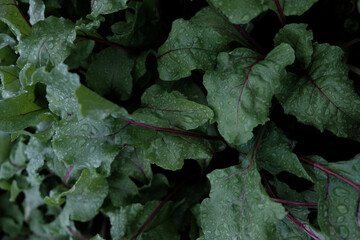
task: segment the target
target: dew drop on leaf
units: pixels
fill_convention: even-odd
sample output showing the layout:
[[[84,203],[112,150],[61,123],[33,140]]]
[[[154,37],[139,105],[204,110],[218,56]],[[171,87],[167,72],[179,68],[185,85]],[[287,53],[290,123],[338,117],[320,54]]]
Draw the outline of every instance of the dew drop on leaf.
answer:
[[[349,229],[348,231],[347,227],[344,226],[340,226],[339,230],[341,238],[347,238],[347,237],[349,234]]]
[[[337,208],[338,212],[339,212],[343,214],[347,213],[348,212],[348,208],[344,205],[338,205]]]
[[[337,196],[342,197],[346,196],[350,193],[348,191],[342,188],[338,187],[337,186],[334,190],[334,194]]]
[[[341,217],[338,217],[336,221],[338,222],[336,223],[342,223],[345,219],[345,217],[343,216],[339,216]]]

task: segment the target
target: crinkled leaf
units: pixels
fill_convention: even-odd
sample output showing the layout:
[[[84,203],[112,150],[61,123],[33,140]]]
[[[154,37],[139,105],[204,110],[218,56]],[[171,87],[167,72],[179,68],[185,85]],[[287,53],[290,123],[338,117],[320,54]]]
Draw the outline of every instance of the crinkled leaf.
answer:
[[[171,125],[187,130],[196,128],[203,125],[207,122],[212,120],[213,116],[213,111],[208,107],[186,99],[186,97],[179,92],[175,91],[171,92],[168,92],[164,89],[158,85],[153,85],[145,91],[141,98],[144,108],[149,112],[159,117],[160,118],[168,120]]]
[[[99,174],[93,169],[84,169],[80,177],[73,187],[69,191],[67,195],[66,204],[65,208],[69,210],[70,212],[71,219],[79,221],[88,221],[92,219],[98,212],[103,203],[104,200],[108,193],[108,184],[105,178]]]
[[[302,165],[299,161],[296,155],[292,151],[290,142],[282,131],[275,124],[271,123],[266,129],[260,146],[257,152],[257,161],[260,166],[273,174],[277,174],[282,171],[287,171],[295,175],[306,179],[312,181],[311,177],[308,174]]]
[[[277,12],[278,10],[276,6],[275,1],[269,0],[225,0],[227,1],[219,0],[208,0],[208,2],[216,8],[220,10],[232,23],[239,24],[245,24],[249,22],[256,17],[262,13],[268,10],[269,8]],[[285,16],[294,15],[301,15],[311,7],[317,0],[276,0],[278,1],[283,12]]]
[[[42,21],[38,22],[32,27],[29,35],[22,38],[17,47],[20,55],[17,64],[22,68],[27,63],[32,63],[35,67],[46,66],[54,66],[63,62],[70,53],[73,46],[73,42],[76,38],[75,25],[69,20],[52,16],[51,16]]]
[[[318,222],[322,231],[331,237],[329,239],[360,239],[359,216],[359,196],[360,188],[356,189],[332,175],[326,177],[321,171],[315,171],[318,181],[315,186],[315,189],[320,196],[318,206]],[[360,155],[358,155],[353,159],[348,161],[332,163],[327,164],[326,167],[329,168],[359,185],[360,168],[359,170],[360,162]]]
[[[114,99],[125,100],[129,98],[132,91],[132,79],[131,72],[134,65],[134,59],[128,54],[123,50],[111,48],[107,48],[96,55],[95,59],[90,65],[88,70],[86,74],[86,80],[89,86],[102,96],[110,97]]]
[[[30,18],[29,22],[33,25],[37,23],[39,21],[41,21],[45,19],[45,5],[43,1],[41,0],[29,0],[29,8],[28,13],[30,17]]]
[[[272,201],[261,184],[260,176],[255,167],[254,162],[247,171],[238,166],[215,170],[211,173],[207,175],[211,184],[210,198],[205,199],[201,204],[201,223],[206,239],[260,239],[274,239],[275,225],[285,217],[286,213],[281,205]]]
[[[113,13],[123,9],[124,9],[128,8],[126,4],[127,0],[91,0],[91,15],[95,17],[96,17],[101,14],[103,15]]]
[[[16,2],[17,1],[9,0],[0,0],[0,20],[7,24],[12,32],[16,35],[16,36],[19,41],[21,37],[24,36],[28,35],[31,29],[31,27],[30,26],[22,16],[17,7]]]
[[[157,39],[159,30],[159,18],[158,11],[156,5],[156,0],[146,0],[142,2],[136,2],[132,5],[131,10],[127,10],[125,16],[127,21],[122,21],[115,23],[111,26],[111,29],[114,34],[113,36],[108,37],[109,40],[121,44],[121,45],[134,47],[139,46],[148,46],[152,44]]]
[[[67,66],[64,64],[59,64],[49,72],[46,72],[44,68],[40,68],[36,70],[32,77],[34,82],[40,82],[46,85],[46,97],[49,103],[49,109],[54,113],[62,118],[70,118],[73,116],[78,116],[80,111],[80,106],[77,101],[75,94],[76,89],[80,87],[79,75],[68,72]]]
[[[357,131],[360,124],[360,98],[354,90],[352,81],[348,77],[348,68],[345,62],[343,62],[343,51],[338,47],[327,44],[320,44],[314,43],[314,52],[312,58],[312,63],[305,75],[288,74],[286,78],[282,82],[284,87],[281,93],[277,97],[282,105],[286,113],[296,116],[297,120],[303,123],[315,126],[321,131],[328,130],[340,137],[353,137],[358,133]]]
[[[89,117],[95,120],[101,120],[114,113],[122,113],[123,115],[127,115],[126,110],[119,106],[98,95],[98,94],[94,92],[82,85],[76,90],[76,96],[81,107],[81,114],[85,117]]]
[[[108,174],[110,171],[110,165],[119,151],[118,146],[114,145],[113,138],[111,134],[115,132],[116,126],[113,120],[109,119],[101,121],[96,121],[86,118],[79,121],[64,121],[64,120],[54,124],[55,134],[53,140],[53,146],[56,156],[62,161],[79,169],[92,168],[98,168],[103,164],[105,168],[103,173]]]
[[[216,62],[216,57],[218,53],[229,49],[229,43],[233,41],[241,41],[241,38],[236,31],[237,30],[209,7],[201,10],[190,20],[178,19],[173,22],[171,31],[167,40],[158,50],[158,67],[159,75],[162,80],[177,80],[191,75],[191,70],[199,69],[204,71],[214,69]]]
[[[260,124],[264,124],[268,119],[269,110],[272,98],[275,94],[279,92],[281,87],[280,82],[286,73],[285,68],[294,62],[294,50],[287,44],[281,44],[274,49],[264,58],[251,50],[243,48],[239,48],[229,53],[220,53],[218,57],[218,65],[216,70],[206,72],[204,79],[204,85],[208,93],[207,99],[215,114],[215,118],[218,123],[218,129],[227,142],[237,144],[244,144],[253,137],[252,129]]]
[[[299,61],[302,65],[304,69],[308,68],[308,67],[311,62],[313,51],[312,41],[313,39],[313,32],[306,30],[307,26],[306,24],[293,24],[289,24],[283,27],[277,34],[274,39],[274,44],[277,45],[281,44],[283,42],[290,44],[295,51],[296,61]]]
[[[138,203],[134,203],[125,207],[111,211],[106,212],[110,219],[111,225],[111,233],[112,239],[130,239],[135,235],[137,230],[144,224],[147,219],[160,203],[159,201],[150,201],[143,205]],[[171,207],[171,203],[167,203],[161,208],[160,212],[156,214],[154,218],[146,227],[141,235],[140,239],[158,240],[163,240],[172,239],[176,240],[180,239],[172,222],[173,221],[169,221]]]

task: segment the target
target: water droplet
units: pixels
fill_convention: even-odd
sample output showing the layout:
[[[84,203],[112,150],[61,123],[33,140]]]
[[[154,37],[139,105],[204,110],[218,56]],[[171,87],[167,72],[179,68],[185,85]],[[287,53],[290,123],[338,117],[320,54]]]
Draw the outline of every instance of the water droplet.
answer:
[[[85,145],[86,141],[85,139],[80,139],[79,142],[78,142],[80,147],[83,147]]]
[[[348,208],[344,205],[338,205],[337,208],[338,212],[339,212],[343,214],[347,213],[348,212]]]
[[[340,232],[340,236],[343,238],[346,238],[349,234],[349,230],[344,226],[340,226],[339,228]]]
[[[342,223],[344,221],[345,217],[343,216],[339,216],[341,217],[338,217],[336,221],[338,222],[336,223]]]
[[[90,148],[90,152],[94,152],[95,151],[95,147],[93,146]]]
[[[342,197],[347,196],[349,193],[346,189],[338,187],[337,186],[334,190],[334,194],[337,196]]]

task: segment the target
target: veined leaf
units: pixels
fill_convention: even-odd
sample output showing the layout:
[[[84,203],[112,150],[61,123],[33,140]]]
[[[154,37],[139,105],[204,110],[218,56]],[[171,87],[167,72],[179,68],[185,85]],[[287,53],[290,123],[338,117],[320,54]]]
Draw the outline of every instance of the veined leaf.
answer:
[[[70,53],[73,46],[73,42],[76,38],[75,25],[69,20],[51,16],[37,23],[32,27],[28,36],[23,37],[18,46],[17,46],[20,56],[17,63],[21,69],[26,63],[32,63],[35,67],[46,66],[54,66],[63,62]]]
[[[204,79],[204,86],[206,87],[208,94],[207,98],[209,105],[213,108],[220,133],[228,143],[243,144],[252,138],[253,134],[252,131],[257,125],[265,123],[268,119],[269,109],[271,105],[271,100],[274,95],[279,92],[281,87],[280,82],[286,73],[285,68],[294,62],[294,50],[287,44],[281,44],[274,49],[264,58],[251,50],[243,48],[237,49],[229,53],[220,53],[218,57],[218,65],[216,70],[206,72]]]
[[[285,217],[286,213],[281,205],[272,201],[265,191],[261,183],[260,175],[257,171],[254,162],[249,168],[243,169],[239,166],[215,170],[208,175],[211,185],[210,198],[205,199],[201,204],[201,222],[203,231],[206,239],[222,240],[223,239],[252,239],[257,240],[270,239],[274,239],[275,225]]]
[[[201,10],[190,20],[179,19],[173,22],[172,29],[166,42],[158,49],[158,69],[161,80],[171,81],[190,76],[192,70],[198,69],[204,71],[211,70],[215,67],[216,59],[218,53],[229,49],[229,43],[233,41],[241,41],[242,39],[231,24],[227,22],[219,15],[215,11],[208,7]]]
[[[340,137],[355,137],[360,125],[360,98],[354,90],[352,82],[348,77],[348,68],[343,61],[343,51],[338,47],[332,46],[328,44],[319,44],[315,43],[313,46],[314,50],[312,58],[311,64],[303,75],[289,73],[282,81],[284,87],[281,92],[277,97],[284,108],[285,113],[293,115],[301,122],[306,124],[313,125],[321,131],[328,130]]]

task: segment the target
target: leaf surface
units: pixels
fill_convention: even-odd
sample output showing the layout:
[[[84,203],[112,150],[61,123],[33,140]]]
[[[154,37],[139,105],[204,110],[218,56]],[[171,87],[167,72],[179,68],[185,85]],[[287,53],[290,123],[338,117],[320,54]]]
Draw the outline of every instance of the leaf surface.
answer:
[[[273,96],[281,90],[280,80],[286,75],[285,67],[293,63],[294,59],[294,50],[287,44],[283,44],[278,46],[274,49],[264,58],[251,50],[243,48],[239,48],[229,53],[221,53],[218,57],[218,65],[216,70],[206,72],[204,79],[204,85],[208,93],[207,98],[209,104],[213,109],[215,113],[215,118],[218,123],[218,128],[220,133],[228,143],[243,144],[252,138],[253,134],[251,130],[260,124],[264,124],[268,119],[269,110]]]

